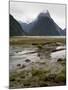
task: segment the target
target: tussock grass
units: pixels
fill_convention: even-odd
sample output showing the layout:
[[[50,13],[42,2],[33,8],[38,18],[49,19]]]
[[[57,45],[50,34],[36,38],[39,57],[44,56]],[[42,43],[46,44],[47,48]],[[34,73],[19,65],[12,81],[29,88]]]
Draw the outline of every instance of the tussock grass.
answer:
[[[40,69],[32,68],[32,70],[28,71],[24,71],[26,70],[19,72],[14,72],[14,73],[10,75],[10,88],[21,88],[34,87],[43,87],[55,85],[53,84],[54,82],[56,86],[57,85],[63,85],[61,84],[65,85],[66,77],[65,73],[65,69],[63,69],[60,73],[56,74],[52,74],[51,75],[50,70],[46,70]]]

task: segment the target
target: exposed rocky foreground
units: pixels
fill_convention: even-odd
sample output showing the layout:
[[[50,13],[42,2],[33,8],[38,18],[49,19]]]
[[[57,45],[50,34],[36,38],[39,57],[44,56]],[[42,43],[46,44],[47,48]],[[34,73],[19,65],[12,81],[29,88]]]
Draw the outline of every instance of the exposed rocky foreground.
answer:
[[[10,55],[9,59],[10,58],[9,64],[10,78],[9,76],[10,82],[10,88],[20,88],[35,87],[39,87],[52,86],[56,86],[65,85],[66,83],[66,63],[65,52],[62,51],[62,52],[64,56],[63,58],[58,58],[59,57],[53,58],[51,57],[52,51],[58,47],[63,47],[64,45],[64,43],[57,43],[59,42],[55,43],[54,45],[54,43],[43,45],[17,45],[19,46],[15,45],[11,45],[10,50]],[[61,52],[60,54],[60,57],[62,56]]]

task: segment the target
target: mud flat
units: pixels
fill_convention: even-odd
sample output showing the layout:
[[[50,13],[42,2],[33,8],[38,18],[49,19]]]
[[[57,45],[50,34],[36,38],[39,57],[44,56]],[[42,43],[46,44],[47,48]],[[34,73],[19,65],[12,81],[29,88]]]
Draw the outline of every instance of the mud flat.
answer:
[[[42,37],[38,36],[14,36],[16,37],[11,37],[10,40],[10,44],[14,44],[12,45],[17,44],[45,44],[54,42],[55,44],[56,42],[65,43],[66,41],[66,37],[64,36],[59,36],[61,37],[55,36],[40,36]]]

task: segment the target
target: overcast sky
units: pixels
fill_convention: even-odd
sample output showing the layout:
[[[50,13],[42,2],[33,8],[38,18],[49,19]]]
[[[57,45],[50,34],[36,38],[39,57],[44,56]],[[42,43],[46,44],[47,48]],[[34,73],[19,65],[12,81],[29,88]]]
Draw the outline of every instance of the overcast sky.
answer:
[[[66,25],[65,24],[65,11],[66,7],[65,9],[66,6],[62,4],[53,4],[39,3],[35,3],[21,2],[14,2],[16,1],[12,2],[14,1],[10,2],[10,14],[12,14],[15,18],[15,19],[25,22],[29,23],[30,22],[35,19],[36,19],[36,18],[40,12],[46,12],[46,10],[48,10],[51,16],[56,23],[63,29],[64,29]]]

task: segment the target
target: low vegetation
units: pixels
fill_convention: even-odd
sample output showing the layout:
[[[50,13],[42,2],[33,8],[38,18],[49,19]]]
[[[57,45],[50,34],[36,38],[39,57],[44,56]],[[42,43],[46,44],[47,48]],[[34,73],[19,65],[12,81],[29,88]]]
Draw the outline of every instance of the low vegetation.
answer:
[[[56,42],[65,43],[65,38],[64,37],[60,37],[60,40],[57,36],[55,37],[44,37],[40,38],[39,36],[39,38],[35,36],[35,37],[26,36],[28,37],[25,36],[21,37],[11,37],[10,40],[10,44],[14,45],[19,44],[17,45],[26,44],[30,44],[35,45],[40,44],[44,45],[48,43],[52,44],[50,43],[55,42],[56,45],[58,44]]]
[[[9,77],[10,81],[10,88],[21,88],[34,87],[43,87],[57,85],[65,85],[66,84],[66,80],[65,69],[63,69],[60,73],[56,74],[52,74],[51,75],[50,70],[45,70],[41,69],[31,68],[33,69],[29,71],[23,70],[25,71],[15,72],[11,74],[10,75],[10,79]]]

